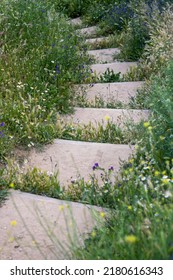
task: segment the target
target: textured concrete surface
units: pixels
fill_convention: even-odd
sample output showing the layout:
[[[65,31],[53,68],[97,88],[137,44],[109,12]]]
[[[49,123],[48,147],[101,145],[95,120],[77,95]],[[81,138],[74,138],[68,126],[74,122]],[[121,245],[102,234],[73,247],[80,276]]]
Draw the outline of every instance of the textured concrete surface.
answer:
[[[71,20],[69,20],[69,23],[75,26],[82,25],[82,21],[80,17],[76,18],[75,18]]]
[[[108,49],[92,50],[88,51],[88,54],[94,58],[97,64],[98,63],[108,63],[113,62],[117,59],[114,58],[114,56],[119,54],[120,53],[120,49],[116,48],[112,48]]]
[[[143,120],[147,120],[149,115],[149,111],[147,110],[137,110],[127,109],[129,110],[122,109],[118,109],[98,108],[75,108],[75,113],[71,115],[67,116],[63,118],[65,122],[69,123],[72,122],[76,124],[88,124],[89,122],[93,122],[91,123],[96,126],[98,122],[102,124],[104,121],[104,125],[106,125],[108,119],[119,126],[122,127],[124,126],[126,121],[134,121],[132,122],[137,123]]]
[[[121,83],[99,83],[88,85],[75,86],[75,90],[80,94],[85,93],[88,101],[94,102],[96,97],[99,97],[107,103],[107,102],[111,100],[119,102],[119,101],[125,104],[129,104],[130,97],[134,97],[135,96],[138,89],[141,88],[144,83],[145,82],[123,82]]]
[[[17,191],[11,191],[10,197],[0,209],[0,260],[8,260],[10,259],[14,260],[31,259],[35,260],[44,259],[69,259],[73,258],[70,250],[72,243],[75,246],[82,244],[83,237],[92,230],[93,226],[96,225],[99,220],[99,212],[104,210],[103,209],[96,207],[49,198],[41,196],[24,193]]]
[[[93,27],[89,27],[76,30],[80,33],[80,34],[85,36],[86,37],[92,36],[91,37],[96,35],[97,33],[97,31],[98,27],[96,26],[91,26]]]
[[[97,143],[92,143],[76,141],[60,140],[58,139],[53,141],[55,143],[45,146],[43,151],[39,152],[33,149],[28,159],[28,165],[32,167],[35,166],[43,170],[51,172],[59,171],[58,177],[61,183],[67,186],[71,181],[77,178],[79,174],[87,180],[91,177],[88,175],[93,173],[92,166],[97,162],[102,167],[107,169],[111,166],[114,166],[115,173],[119,171],[119,159],[123,160],[127,160],[129,156],[132,152],[132,148],[127,145],[120,145]],[[99,175],[99,172],[95,173]]]
[[[95,46],[95,44],[109,40],[109,37],[102,37],[98,38],[92,38],[86,39],[86,43],[89,44],[94,44]]]
[[[134,67],[138,64],[135,62],[117,62],[113,63],[99,64],[95,64],[91,65],[91,68],[98,76],[102,74],[109,68],[109,69],[114,71],[116,73],[121,72],[121,74],[123,74],[127,73],[130,69],[132,67]]]

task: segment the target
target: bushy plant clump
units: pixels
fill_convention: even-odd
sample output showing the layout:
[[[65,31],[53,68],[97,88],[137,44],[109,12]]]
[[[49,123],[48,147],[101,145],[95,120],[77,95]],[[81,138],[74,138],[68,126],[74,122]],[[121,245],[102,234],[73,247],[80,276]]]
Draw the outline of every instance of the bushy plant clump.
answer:
[[[90,69],[86,68],[89,61],[84,49],[81,46],[81,38],[75,33],[73,28],[67,23],[65,17],[56,13],[52,5],[51,1],[37,1],[31,0],[25,1],[19,0],[17,1],[4,1],[0,8],[1,17],[0,24],[0,67],[1,71],[0,82],[0,121],[4,123],[8,133],[6,137],[10,135],[14,138],[16,143],[24,143],[31,146],[36,142],[48,142],[54,137],[54,124],[56,120],[56,112],[67,112],[70,108],[72,103],[73,95],[71,88],[71,84],[75,82],[83,82],[90,74]]]

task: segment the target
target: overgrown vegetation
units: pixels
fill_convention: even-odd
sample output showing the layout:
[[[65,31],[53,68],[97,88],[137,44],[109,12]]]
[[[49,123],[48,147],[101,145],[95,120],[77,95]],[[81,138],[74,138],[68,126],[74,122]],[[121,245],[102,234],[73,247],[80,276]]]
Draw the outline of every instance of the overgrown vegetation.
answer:
[[[105,222],[101,229],[95,228],[82,247],[74,252],[75,258],[84,259],[173,259],[173,253],[173,145],[173,84],[172,80],[173,70],[173,62],[172,49],[173,37],[172,28],[173,22],[172,7],[167,7],[164,11],[165,3],[173,1],[124,1],[76,1],[37,1],[31,0],[25,1],[3,1],[0,10],[1,15],[0,26],[0,48],[1,52],[0,63],[1,74],[0,95],[0,203],[5,196],[7,187],[62,199],[67,199],[110,208],[111,212],[110,216],[102,215]],[[57,174],[48,174],[35,168],[26,172],[14,163],[7,162],[7,166],[3,169],[5,156],[9,153],[10,147],[19,144],[31,147],[38,143],[50,142],[57,134],[60,138],[117,143],[127,140],[121,130],[109,122],[106,127],[100,126],[97,132],[91,127],[79,128],[58,126],[56,122],[56,114],[68,112],[73,104],[72,84],[85,81],[90,78],[90,70],[86,66],[89,62],[79,36],[75,34],[73,27],[66,23],[66,18],[62,13],[72,17],[81,15],[88,24],[99,23],[103,31],[113,33],[121,37],[123,58],[132,60],[140,59],[138,69],[130,72],[126,78],[130,80],[148,79],[148,85],[138,94],[133,106],[144,108],[151,108],[152,116],[142,127],[140,136],[138,131],[135,136],[138,140],[135,153],[129,161],[122,164],[120,175],[115,177],[113,165],[104,170],[97,162],[92,168],[94,173],[87,182],[83,178],[73,181],[67,190],[61,187],[57,179]],[[108,83],[120,78],[114,73],[107,73],[101,78]]]
[[[0,105],[1,119],[5,125],[7,131],[1,139],[2,145],[5,145],[7,138],[13,139],[14,143],[27,144],[30,146],[37,142],[43,143],[51,141],[54,136],[54,126],[56,119],[56,111],[64,113],[70,110],[71,105],[74,95],[71,89],[71,83],[80,82],[90,75],[90,71],[87,67],[88,59],[85,52],[81,44],[81,38],[75,34],[74,29],[67,23],[65,17],[56,13],[52,5],[51,1],[34,1],[30,0],[26,1],[19,0],[17,1],[5,1],[0,8],[1,17],[0,26],[1,36],[0,34],[1,52],[0,67],[1,71],[0,98]],[[0,148],[0,158],[4,157],[5,149]]]

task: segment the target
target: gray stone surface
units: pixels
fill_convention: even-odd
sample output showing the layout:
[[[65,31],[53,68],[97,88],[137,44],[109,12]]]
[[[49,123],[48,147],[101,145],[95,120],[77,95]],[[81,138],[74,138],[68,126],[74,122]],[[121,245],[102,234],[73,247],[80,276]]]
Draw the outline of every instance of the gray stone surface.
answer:
[[[123,74],[127,73],[130,69],[132,67],[134,67],[138,64],[135,62],[116,62],[112,63],[100,64],[95,64],[91,65],[91,70],[92,68],[93,72],[97,74],[98,76],[104,73],[107,69],[108,67],[111,71],[112,70],[116,73],[121,72],[121,74]]]
[[[82,21],[80,17],[76,18],[75,18],[71,20],[69,20],[69,23],[75,26],[77,26],[82,25]]]
[[[141,88],[144,83],[145,82],[121,82],[123,83],[118,82],[120,83],[99,83],[88,85],[75,86],[76,91],[79,95],[85,93],[86,95],[87,100],[94,103],[96,97],[100,97],[106,103],[111,100],[119,102],[119,101],[125,104],[128,104],[129,102],[130,97],[135,97],[136,93],[139,88]]]
[[[75,124],[88,124],[90,121],[95,127],[99,123],[103,123],[105,126],[107,122],[108,117],[110,119],[109,120],[121,127],[123,127],[127,121],[132,121],[136,123],[140,122],[141,120],[145,120],[147,119],[149,115],[149,111],[147,110],[137,110],[127,109],[129,110],[122,109],[118,109],[98,108],[75,108],[75,113],[71,115],[66,116],[62,119],[67,123],[71,122]]]
[[[92,143],[76,141],[60,140],[58,139],[53,141],[55,143],[45,146],[44,150],[40,152],[33,149],[28,159],[28,166],[35,166],[41,169],[46,171],[53,172],[59,171],[58,177],[61,184],[67,186],[73,180],[77,178],[79,174],[87,180],[91,177],[88,175],[93,173],[92,167],[94,163],[98,162],[100,166],[106,169],[113,165],[115,172],[119,172],[119,159],[123,160],[127,160],[129,156],[132,152],[132,148],[127,145],[101,144],[103,143]]]
[[[97,33],[97,31],[98,27],[96,26],[93,26],[89,27],[76,30],[80,33],[80,34],[85,36],[86,37],[90,37],[91,35],[91,37],[96,35]]]
[[[109,37],[102,37],[98,38],[92,38],[86,39],[86,43],[89,44],[95,44],[109,40]]]
[[[120,53],[120,49],[116,48],[111,48],[107,49],[93,50],[88,51],[88,54],[94,58],[97,64],[98,63],[108,63],[113,62],[117,59],[114,58],[114,56],[119,54]]]
[[[69,259],[73,258],[71,252],[71,245],[77,246],[82,243],[83,238],[87,233],[91,232],[94,225],[98,224],[100,215],[99,212],[104,210],[100,208],[82,204],[69,202],[20,192],[21,191],[11,191],[10,197],[0,209],[0,260],[19,260],[30,259],[35,260],[46,259],[50,260],[57,259]],[[17,222],[16,226],[11,225],[12,220]]]

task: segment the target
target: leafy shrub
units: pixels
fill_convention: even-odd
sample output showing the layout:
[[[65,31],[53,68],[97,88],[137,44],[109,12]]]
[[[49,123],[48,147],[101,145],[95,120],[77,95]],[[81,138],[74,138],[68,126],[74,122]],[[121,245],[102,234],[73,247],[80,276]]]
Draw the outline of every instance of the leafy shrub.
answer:
[[[51,1],[34,1],[30,0],[26,1],[19,0],[17,1],[5,2],[0,6],[1,19],[0,23],[1,37],[1,52],[0,69],[1,67],[0,104],[1,118],[5,123],[10,135],[14,136],[16,143],[25,143],[32,146],[34,142],[49,142],[54,136],[54,126],[56,119],[56,111],[63,112],[67,112],[71,106],[73,97],[73,93],[70,88],[71,83],[77,82],[81,82],[90,75],[90,70],[85,66],[89,61],[86,55],[86,50],[81,48],[81,39],[74,31],[73,27],[66,23],[66,19],[62,16],[56,13],[52,5]]]
[[[161,17],[157,17],[153,18],[153,22],[149,22],[149,36],[150,38],[145,46],[144,51],[140,59],[138,66],[135,70],[131,71],[126,75],[125,79],[130,80],[138,80],[149,79],[153,75],[157,74],[163,68],[168,64],[169,60],[173,58],[172,46],[173,42],[173,38],[172,29],[173,21],[172,6],[168,6],[163,12]]]

